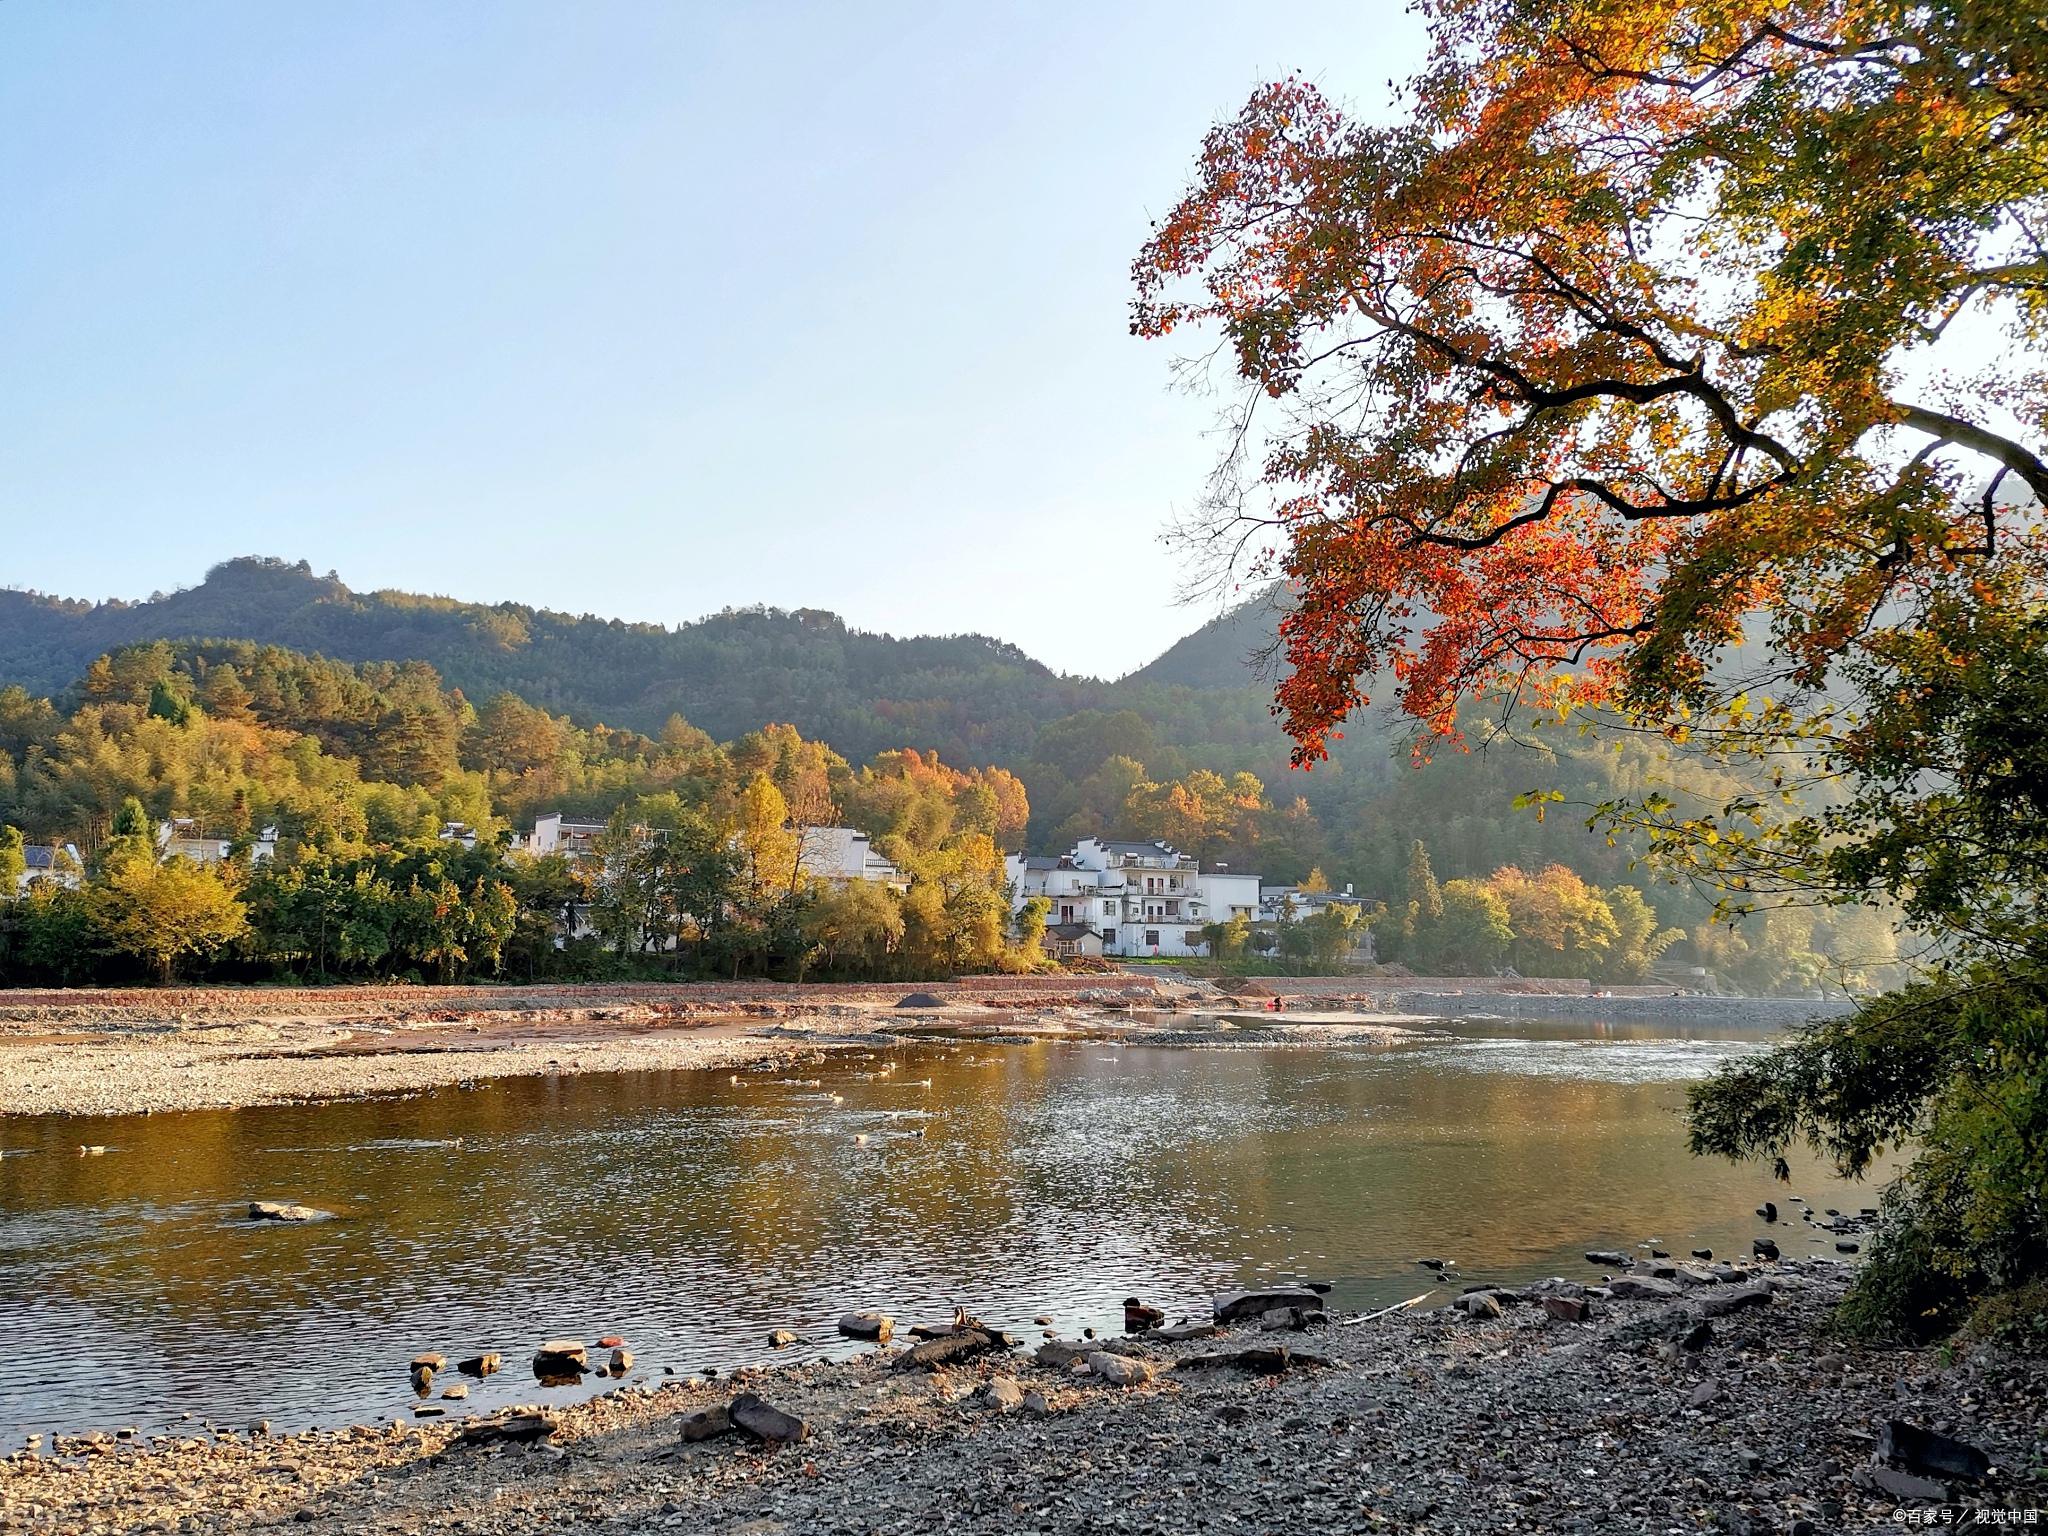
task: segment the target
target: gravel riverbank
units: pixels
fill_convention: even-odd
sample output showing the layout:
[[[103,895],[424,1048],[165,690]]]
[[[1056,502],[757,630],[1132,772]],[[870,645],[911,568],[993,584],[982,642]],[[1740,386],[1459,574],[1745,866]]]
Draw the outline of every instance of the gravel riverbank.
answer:
[[[806,1533],[1045,1530],[1298,1532],[1303,1530],[1796,1532],[1891,1527],[1951,1491],[1967,1503],[2013,1510],[2048,1507],[2048,1363],[1983,1349],[1914,1352],[1845,1345],[1825,1331],[1846,1271],[1823,1261],[1786,1261],[1731,1280],[1632,1278],[1634,1297],[1557,1282],[1460,1308],[1278,1334],[1253,1323],[1204,1339],[1113,1341],[1122,1363],[1037,1362],[1029,1345],[926,1371],[891,1345],[850,1361],[747,1371],[728,1381],[666,1378],[653,1366],[597,1400],[547,1413],[540,1440],[482,1442],[476,1423],[449,1418],[273,1439],[230,1430],[162,1439],[70,1439],[0,1460],[0,1527],[34,1533],[222,1532],[295,1526],[338,1532],[706,1531],[752,1536]],[[774,1450],[735,1433],[692,1444],[680,1432],[689,1415],[722,1406],[747,1390],[806,1422],[803,1442]],[[1918,1452],[1882,1438],[1891,1419],[1958,1437],[1989,1459],[1981,1477],[1910,1464]],[[1197,1358],[1284,1345],[1296,1355],[1205,1367]],[[1583,1294],[1592,1311],[1585,1322],[1562,1317]]]
[[[180,993],[0,994],[0,1115],[119,1115],[404,1094],[494,1077],[732,1067],[808,1050],[942,1033],[990,1039],[1120,1038],[1170,1044],[1275,1042],[1286,1035],[1266,1028],[1247,1033],[1191,1008],[1214,997],[1178,983],[1083,977],[997,978],[904,987],[742,984],[604,988],[338,988],[324,991],[216,990]],[[1348,1038],[1393,1041],[1412,1035],[1402,1020],[1350,1023]]]

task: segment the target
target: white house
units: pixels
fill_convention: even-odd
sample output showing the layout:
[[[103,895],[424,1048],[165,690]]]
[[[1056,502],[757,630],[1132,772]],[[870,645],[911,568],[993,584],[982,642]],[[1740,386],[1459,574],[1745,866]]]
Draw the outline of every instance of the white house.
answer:
[[[207,835],[197,819],[181,817],[160,822],[155,839],[159,862],[181,857],[204,867],[224,863],[231,855],[234,839]],[[261,864],[275,857],[278,843],[278,829],[273,825],[264,828],[248,846],[251,863]]]
[[[1207,952],[1200,928],[1238,916],[1257,917],[1259,877],[1218,867],[1204,872],[1195,859],[1162,842],[1137,842],[1089,838],[1061,857],[1011,856],[1006,862],[1014,910],[1041,896],[1049,903],[1048,929],[1088,924],[1097,929],[1105,955],[1198,955]]]
[[[61,845],[27,845],[23,847],[24,869],[17,881],[17,896],[25,897],[36,885],[49,884],[75,890],[82,886],[82,860],[75,845],[67,844]]]
[[[874,850],[868,835],[851,828],[816,826],[802,829],[799,834],[799,865],[806,875],[838,885],[857,880],[865,880],[900,887],[908,882],[894,863]]]
[[[457,843],[466,850],[474,850],[480,837],[475,828],[466,823],[454,821],[445,821],[437,835],[437,839]]]
[[[568,819],[557,812],[539,816],[526,841],[527,851],[537,857],[559,854],[572,863],[594,855],[597,841],[606,831],[606,822]]]
[[[1362,919],[1369,904],[1354,894],[1353,887],[1347,884],[1343,891],[1307,891],[1291,886],[1262,886],[1260,892],[1259,921],[1276,926],[1306,920],[1334,907],[1352,908]],[[1373,929],[1361,920],[1352,930],[1352,948],[1343,958],[1347,963],[1368,964],[1375,960]]]

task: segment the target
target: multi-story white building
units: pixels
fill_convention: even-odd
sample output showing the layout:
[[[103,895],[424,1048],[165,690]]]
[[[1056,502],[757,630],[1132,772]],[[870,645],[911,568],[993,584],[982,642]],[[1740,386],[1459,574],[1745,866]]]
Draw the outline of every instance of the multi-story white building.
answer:
[[[1038,896],[1049,902],[1048,924],[1054,927],[1093,926],[1101,936],[1104,954],[1196,956],[1207,952],[1200,930],[1207,924],[1257,916],[1260,884],[1255,874],[1236,874],[1221,866],[1203,871],[1195,859],[1162,842],[1135,842],[1089,838],[1059,857],[1012,856],[1006,861],[1014,911]]]
[[[597,842],[606,832],[606,822],[569,819],[558,812],[538,816],[533,829],[526,839],[526,850],[537,858],[557,853],[573,863],[594,855]]]
[[[856,880],[865,880],[901,887],[907,883],[901,871],[888,859],[873,849],[868,835],[849,827],[806,827],[796,834],[799,839],[799,865],[805,874],[837,885]]]

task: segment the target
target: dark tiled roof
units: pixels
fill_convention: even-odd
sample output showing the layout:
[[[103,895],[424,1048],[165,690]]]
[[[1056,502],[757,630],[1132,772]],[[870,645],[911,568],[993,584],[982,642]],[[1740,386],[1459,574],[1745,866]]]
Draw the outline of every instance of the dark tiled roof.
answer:
[[[1030,871],[1049,871],[1059,868],[1061,860],[1050,856],[1025,856],[1022,861],[1023,868]]]
[[[1064,923],[1048,926],[1045,931],[1049,935],[1066,940],[1076,940],[1094,936],[1097,930],[1091,925],[1083,923]]]

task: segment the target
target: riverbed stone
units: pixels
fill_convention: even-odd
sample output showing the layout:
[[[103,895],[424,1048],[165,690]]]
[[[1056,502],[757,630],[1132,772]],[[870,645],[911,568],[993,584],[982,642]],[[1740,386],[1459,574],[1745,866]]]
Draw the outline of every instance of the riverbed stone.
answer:
[[[801,1442],[809,1437],[809,1426],[801,1419],[774,1407],[757,1394],[748,1391],[735,1398],[727,1409],[732,1424],[743,1433],[764,1444],[779,1446]]]
[[[460,1373],[477,1378],[482,1378],[496,1373],[502,1364],[501,1356],[494,1352],[487,1352],[468,1357],[457,1362],[456,1369]]]
[[[1615,1299],[1638,1300],[1671,1299],[1682,1294],[1679,1285],[1670,1280],[1624,1275],[1610,1281],[1607,1289]]]
[[[1097,1350],[1085,1357],[1091,1373],[1109,1385],[1126,1387],[1148,1383],[1156,1377],[1158,1369],[1156,1362]]]
[[[1696,1303],[1701,1314],[1709,1318],[1723,1317],[1751,1308],[1768,1307],[1772,1295],[1765,1285],[1753,1283],[1722,1287],[1697,1296]]]
[[[332,1219],[333,1213],[303,1204],[265,1201],[252,1201],[248,1208],[249,1220],[285,1223],[305,1223]]]
[[[1238,1290],[1223,1292],[1215,1297],[1212,1304],[1214,1322],[1224,1326],[1259,1318],[1272,1309],[1294,1306],[1319,1310],[1322,1303],[1316,1293],[1304,1287],[1287,1286],[1262,1289]]]
[[[563,1337],[545,1342],[534,1356],[533,1368],[536,1375],[545,1378],[581,1375],[587,1368],[588,1359],[586,1346],[578,1339]]]
[[[767,1341],[770,1347],[780,1349],[795,1345],[800,1342],[799,1335],[790,1329],[777,1329],[770,1332]]]
[[[893,1365],[899,1370],[917,1369],[936,1370],[946,1365],[957,1364],[1002,1347],[1001,1336],[984,1329],[970,1328],[920,1342],[897,1357]]]
[[[893,1334],[894,1319],[886,1315],[874,1312],[857,1312],[842,1315],[837,1321],[837,1329],[842,1336],[859,1340],[887,1343]]]
[[[1025,1400],[1025,1393],[1020,1384],[1011,1378],[998,1377],[990,1380],[982,1389],[983,1400],[998,1411],[1008,1411],[1022,1406]]]
[[[734,1427],[726,1404],[718,1404],[684,1416],[680,1424],[680,1437],[687,1442],[699,1442],[730,1433]]]
[[[1629,1255],[1614,1250],[1592,1250],[1585,1253],[1586,1262],[1599,1266],[1611,1268],[1629,1268],[1633,1262]]]
[[[1918,1474],[1975,1481],[1983,1479],[1990,1469],[1990,1459],[1981,1449],[1939,1432],[1896,1419],[1886,1419],[1879,1424],[1874,1454],[1880,1459]]]
[[[1591,1315],[1592,1310],[1590,1301],[1580,1297],[1553,1294],[1542,1296],[1541,1303],[1545,1312],[1552,1318],[1565,1322],[1579,1323],[1587,1321]]]

